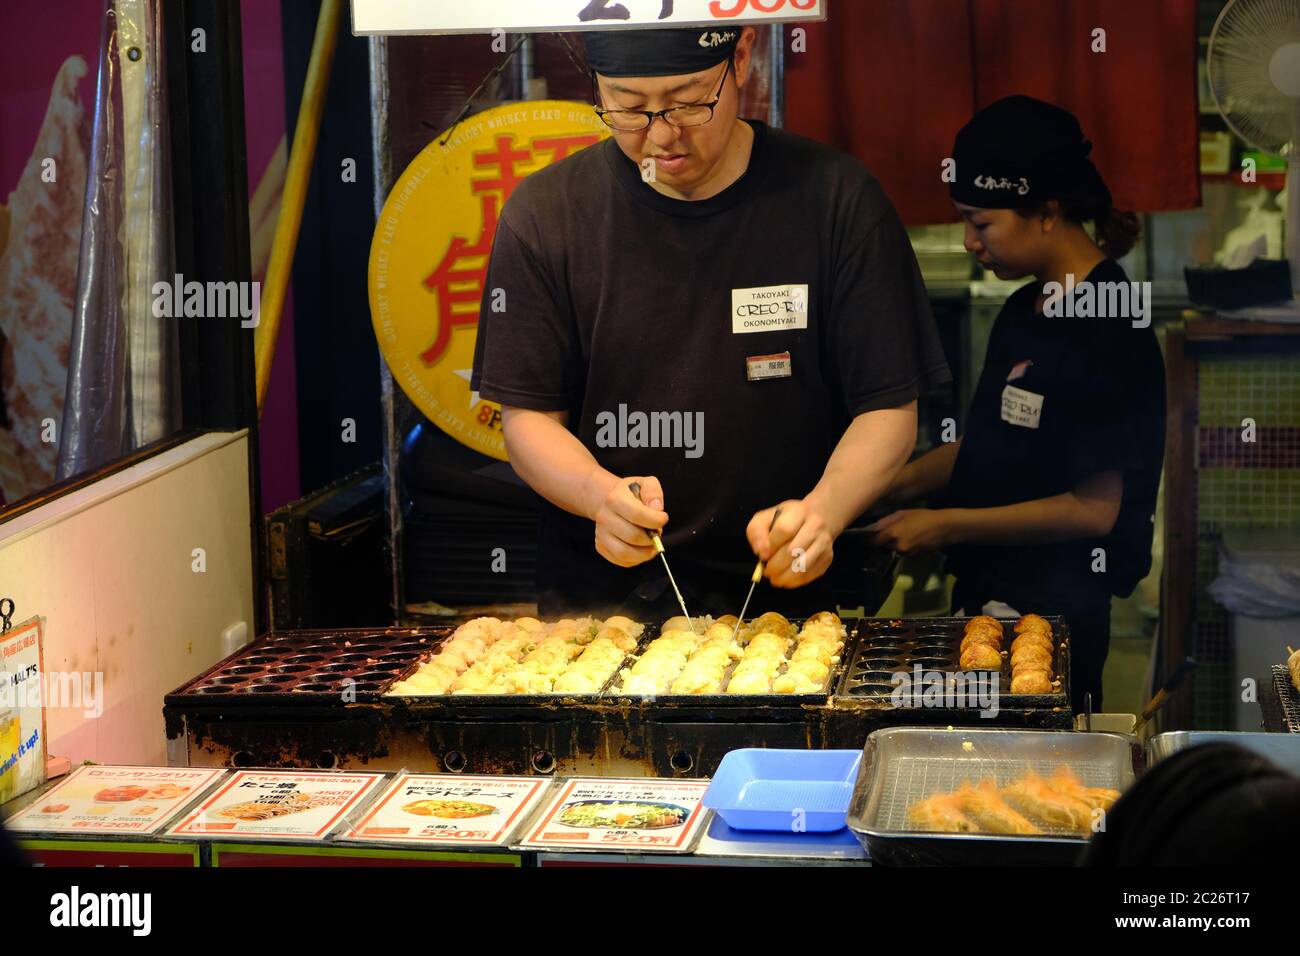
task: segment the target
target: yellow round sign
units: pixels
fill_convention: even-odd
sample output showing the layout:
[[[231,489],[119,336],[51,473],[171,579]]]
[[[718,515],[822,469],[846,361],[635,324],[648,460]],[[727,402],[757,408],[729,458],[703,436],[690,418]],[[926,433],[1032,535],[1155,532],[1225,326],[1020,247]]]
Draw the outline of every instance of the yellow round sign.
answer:
[[[457,126],[444,146],[442,133],[420,153],[395,183],[376,226],[369,262],[369,292],[372,320],[379,345],[397,384],[432,423],[464,444],[496,459],[507,460],[499,405],[482,399],[469,389],[478,318],[491,245],[501,209],[515,187],[527,175],[607,137],[610,132],[587,104],[561,101],[528,101],[500,106],[474,115]]]

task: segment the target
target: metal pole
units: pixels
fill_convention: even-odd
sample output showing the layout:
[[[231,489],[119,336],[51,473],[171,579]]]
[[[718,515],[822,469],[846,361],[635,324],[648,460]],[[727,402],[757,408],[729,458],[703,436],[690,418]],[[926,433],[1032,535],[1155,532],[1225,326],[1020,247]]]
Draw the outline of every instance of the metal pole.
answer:
[[[769,87],[770,91],[768,124],[775,128],[783,128],[785,119],[784,54],[784,25],[778,23],[769,27]]]
[[[380,356],[381,411],[384,444],[382,461],[386,492],[388,553],[391,577],[390,597],[394,623],[401,623],[405,612],[403,561],[403,524],[399,457],[402,439],[397,418],[397,396],[394,381],[386,361]],[[375,215],[378,222],[393,181],[389,143],[389,91],[387,56],[387,37],[378,35],[370,37],[369,46],[373,186]]]
[[[519,99],[524,100],[531,99],[530,90],[534,69],[534,38],[531,34],[526,36],[520,49],[518,59]]]

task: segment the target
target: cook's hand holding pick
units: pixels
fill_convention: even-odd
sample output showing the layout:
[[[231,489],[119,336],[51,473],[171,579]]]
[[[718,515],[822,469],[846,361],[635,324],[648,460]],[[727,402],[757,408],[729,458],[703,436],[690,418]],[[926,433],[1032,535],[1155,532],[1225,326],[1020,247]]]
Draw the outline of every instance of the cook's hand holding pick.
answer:
[[[660,530],[667,524],[669,517],[663,510],[663,492],[658,479],[652,476],[640,476],[629,478],[616,478],[597,509],[593,519],[595,523],[595,546],[598,553],[613,564],[623,567],[632,567],[654,559],[657,552],[647,529]],[[645,503],[630,488],[630,484],[639,484]]]
[[[833,558],[834,533],[818,509],[807,499],[790,499],[775,508],[764,509],[753,516],[746,531],[748,541],[755,554],[766,564],[764,573],[774,587],[797,588],[819,579],[829,567]],[[779,508],[780,513],[773,524],[773,516]]]

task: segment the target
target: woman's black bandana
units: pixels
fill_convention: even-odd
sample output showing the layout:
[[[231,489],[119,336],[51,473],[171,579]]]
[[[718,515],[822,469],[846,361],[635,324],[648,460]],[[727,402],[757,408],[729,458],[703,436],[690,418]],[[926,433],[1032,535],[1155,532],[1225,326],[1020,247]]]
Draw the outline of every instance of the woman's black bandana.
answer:
[[[979,208],[1016,208],[1073,195],[1097,194],[1106,189],[1089,156],[1092,147],[1073,114],[1061,108],[1026,96],[1012,96],[1001,99],[978,112],[958,133],[952,150],[956,176],[949,186],[952,200]]]

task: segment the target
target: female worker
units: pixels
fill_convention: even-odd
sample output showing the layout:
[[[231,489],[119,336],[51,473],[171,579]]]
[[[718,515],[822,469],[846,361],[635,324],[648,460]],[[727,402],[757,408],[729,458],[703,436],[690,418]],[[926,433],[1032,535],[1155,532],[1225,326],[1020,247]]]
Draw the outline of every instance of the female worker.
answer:
[[[1164,446],[1165,388],[1163,361],[1150,321],[1150,301],[1114,260],[1129,251],[1137,234],[1135,216],[1113,210],[1110,193],[1088,155],[1091,148],[1074,116],[1061,108],[1020,95],[995,102],[975,116],[956,136],[951,196],[965,223],[965,247],[1001,279],[1034,278],[1008,298],[995,323],[962,435],[907,464],[886,497],[893,504],[931,498],[940,508],[896,511],[875,524],[877,542],[901,552],[944,548],[957,579],[953,609],[976,615],[990,602],[1003,602],[1019,612],[1063,615],[1071,631],[1071,700],[1077,712],[1090,691],[1094,710],[1101,708],[1103,667],[1109,643],[1111,595],[1127,596],[1150,569],[1154,514]],[[1095,238],[1084,228],[1094,222]]]

